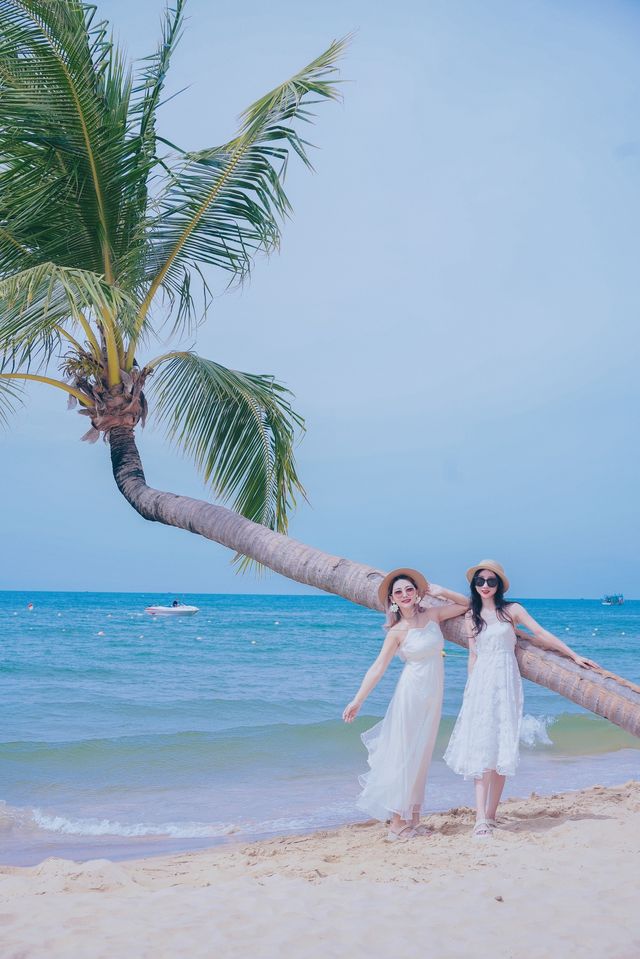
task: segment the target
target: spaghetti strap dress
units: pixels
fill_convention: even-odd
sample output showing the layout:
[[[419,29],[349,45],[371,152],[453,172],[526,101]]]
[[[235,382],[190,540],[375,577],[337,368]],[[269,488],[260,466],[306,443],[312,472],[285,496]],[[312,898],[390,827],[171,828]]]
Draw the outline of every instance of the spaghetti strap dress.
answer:
[[[477,658],[466,684],[462,705],[443,759],[452,770],[468,779],[480,779],[485,771],[494,770],[505,776],[513,776],[519,761],[519,746],[523,709],[523,686],[515,653],[516,636],[513,624],[496,619],[486,625],[476,638]]]
[[[420,809],[424,801],[427,776],[433,752],[442,709],[444,671],[442,654],[444,641],[440,626],[432,620],[423,627],[408,629],[397,653],[405,664],[384,718],[360,737],[368,751],[369,772],[358,778],[363,788],[356,805],[374,818],[385,821],[394,813],[406,820],[411,820],[415,809]]]

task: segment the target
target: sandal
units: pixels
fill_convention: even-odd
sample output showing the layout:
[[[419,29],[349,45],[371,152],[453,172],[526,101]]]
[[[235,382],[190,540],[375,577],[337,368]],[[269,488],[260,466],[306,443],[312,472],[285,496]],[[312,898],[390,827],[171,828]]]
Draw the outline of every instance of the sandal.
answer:
[[[416,833],[413,827],[408,825],[396,832],[390,828],[387,835],[387,842],[405,842],[414,837]]]
[[[480,820],[475,824],[472,835],[474,839],[482,840],[491,839],[492,837],[492,832],[489,823],[485,820]]]
[[[487,818],[486,821],[487,823],[492,829],[499,828],[499,825],[496,819],[492,818]]]
[[[422,824],[418,824],[412,827],[416,836],[429,836],[433,834],[434,830],[426,825]]]

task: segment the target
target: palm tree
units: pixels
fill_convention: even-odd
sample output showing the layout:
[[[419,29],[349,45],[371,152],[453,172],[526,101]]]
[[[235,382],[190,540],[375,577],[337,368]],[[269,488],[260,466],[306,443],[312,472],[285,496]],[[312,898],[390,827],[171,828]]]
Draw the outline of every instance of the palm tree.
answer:
[[[173,336],[193,335],[200,319],[193,284],[200,280],[205,313],[209,291],[201,268],[213,266],[228,273],[231,281],[245,278],[256,255],[278,247],[281,223],[291,208],[283,187],[287,162],[292,152],[309,167],[308,145],[297,131],[319,101],[337,99],[337,66],[345,41],[334,42],[320,57],[244,111],[237,137],[221,146],[186,153],[160,137],[155,124],[171,56],[181,33],[184,0],[166,10],[162,43],[135,78],[92,7],[80,0],[0,0],[0,416],[6,419],[27,380],[41,381],[64,393],[91,422],[83,438],[94,442],[102,434],[110,446],[113,474],[121,493],[143,517],[200,534],[284,575],[373,608],[382,572],[324,553],[285,537],[288,516],[302,490],[292,452],[304,422],[292,407],[290,393],[272,377],[238,372],[184,349],[167,350],[142,361],[142,353],[168,322]],[[523,674],[640,735],[640,689],[607,673],[587,674],[559,656],[524,645],[519,654]],[[147,415],[147,393],[170,438],[192,457],[217,499],[231,504],[232,509],[149,488],[133,435]],[[448,638],[465,645],[459,624],[448,624]]]
[[[164,33],[157,53],[144,61],[141,73],[135,79],[102,23],[94,23],[95,9],[80,0],[0,0],[0,333],[4,406],[16,399],[19,384],[36,379],[64,392],[90,421],[86,441],[145,422],[148,391],[171,438],[193,458],[218,497],[232,502],[234,510],[269,527],[285,531],[288,512],[302,490],[294,465],[293,445],[304,421],[292,408],[288,391],[271,377],[232,371],[190,350],[174,349],[141,360],[158,331],[192,335],[209,298],[201,267],[213,265],[238,281],[247,275],[256,254],[273,250],[280,241],[280,222],[291,208],[282,184],[290,152],[309,167],[308,145],[296,131],[318,101],[337,98],[336,66],[345,42],[334,42],[324,54],[244,111],[237,137],[222,145],[188,153],[168,145],[157,133],[156,117],[170,60],[181,32],[184,0],[165,12]]]

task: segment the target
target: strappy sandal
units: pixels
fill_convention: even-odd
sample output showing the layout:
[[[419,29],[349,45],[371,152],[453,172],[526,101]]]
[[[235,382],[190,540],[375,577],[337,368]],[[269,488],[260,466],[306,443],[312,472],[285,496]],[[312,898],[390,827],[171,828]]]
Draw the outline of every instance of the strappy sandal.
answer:
[[[496,819],[492,818],[487,818],[486,821],[487,823],[492,829],[499,828],[499,825]]]
[[[419,824],[412,827],[416,836],[429,836],[433,834],[434,830],[426,825],[422,824]]]
[[[486,840],[492,838],[492,832],[489,823],[485,820],[481,820],[475,824],[472,835],[475,840]]]
[[[408,825],[396,832],[390,828],[387,835],[387,842],[405,842],[415,837],[416,833],[413,827]]]

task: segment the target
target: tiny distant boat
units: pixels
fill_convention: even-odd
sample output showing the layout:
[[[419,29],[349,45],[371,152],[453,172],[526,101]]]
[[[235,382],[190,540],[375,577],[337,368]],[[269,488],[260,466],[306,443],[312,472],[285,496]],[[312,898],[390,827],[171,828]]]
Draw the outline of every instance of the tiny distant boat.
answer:
[[[149,606],[145,608],[145,612],[151,615],[194,615],[199,611],[199,607],[180,603],[176,603],[176,604],[168,606],[159,605]]]
[[[610,595],[606,595],[603,597],[601,602],[603,606],[618,606],[623,605],[624,599],[623,594],[612,594]]]

